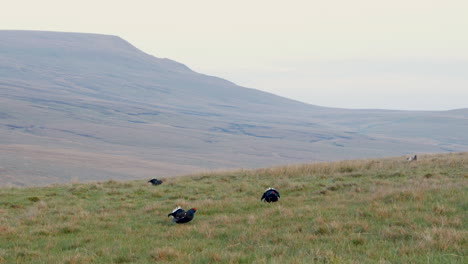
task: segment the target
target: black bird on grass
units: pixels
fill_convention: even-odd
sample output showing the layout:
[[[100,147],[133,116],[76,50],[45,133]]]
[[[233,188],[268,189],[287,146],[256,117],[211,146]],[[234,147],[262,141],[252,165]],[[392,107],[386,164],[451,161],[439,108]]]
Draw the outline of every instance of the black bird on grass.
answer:
[[[153,185],[158,185],[162,184],[162,181],[155,178],[152,179],[147,182],[150,183]]]
[[[416,161],[417,159],[417,155],[413,155],[415,156],[408,157],[407,160],[408,161],[412,162],[410,161]]]
[[[270,203],[271,202],[276,202],[279,200],[280,196],[279,192],[273,188],[270,187],[264,192],[261,198],[261,201],[265,201]]]
[[[194,218],[194,215],[197,210],[196,208],[192,208],[187,211],[185,211],[179,206],[178,205],[169,215],[168,213],[168,217],[172,215],[173,219],[172,221],[179,224],[186,223],[190,221]]]

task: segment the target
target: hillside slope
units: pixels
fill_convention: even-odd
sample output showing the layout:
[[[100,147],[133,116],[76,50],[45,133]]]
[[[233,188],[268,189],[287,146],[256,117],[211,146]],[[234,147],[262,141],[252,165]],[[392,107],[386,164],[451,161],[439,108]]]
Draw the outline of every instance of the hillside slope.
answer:
[[[402,157],[309,164],[254,170],[241,170],[164,179],[163,185],[152,186],[143,181],[120,182],[111,181],[82,184],[57,185],[39,188],[0,188],[0,263],[250,263],[466,263],[468,228],[467,210],[468,192],[468,152],[442,155],[422,155],[417,162],[408,162]],[[194,220],[184,225],[173,224],[167,216],[176,205],[198,208]],[[275,187],[281,194],[280,202],[269,204],[259,201],[263,191],[270,186]]]
[[[138,179],[151,177],[172,176],[200,171],[234,168],[256,168],[304,162],[390,156],[418,153],[468,151],[468,116],[465,111],[423,112],[333,109],[309,105],[252,89],[241,87],[222,79],[197,73],[180,63],[147,55],[119,37],[93,34],[29,31],[0,31],[0,186],[12,185],[16,186],[112,179]]]

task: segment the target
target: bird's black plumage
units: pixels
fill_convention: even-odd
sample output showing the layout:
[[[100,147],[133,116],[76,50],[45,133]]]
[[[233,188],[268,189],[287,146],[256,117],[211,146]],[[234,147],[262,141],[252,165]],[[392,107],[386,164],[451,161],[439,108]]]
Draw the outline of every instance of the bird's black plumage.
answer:
[[[184,211],[180,206],[176,208],[172,211],[172,212],[168,214],[168,218],[170,216],[174,217],[172,221],[179,224],[184,223],[186,223],[190,221],[194,218],[194,215],[197,210],[196,208],[192,208],[187,211]]]
[[[158,185],[162,184],[162,181],[155,178],[152,179],[147,182],[150,183],[153,185]]]
[[[273,188],[270,187],[264,192],[261,198],[261,201],[270,202],[276,202],[279,200],[280,196],[279,192]]]

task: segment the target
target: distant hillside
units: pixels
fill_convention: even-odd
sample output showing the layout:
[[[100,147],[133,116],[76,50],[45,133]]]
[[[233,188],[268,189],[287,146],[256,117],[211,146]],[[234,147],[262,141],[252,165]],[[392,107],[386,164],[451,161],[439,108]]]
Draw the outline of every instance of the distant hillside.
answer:
[[[0,185],[28,185],[111,179],[137,179],[157,176],[164,177],[202,171],[235,168],[256,168],[304,162],[390,156],[419,153],[468,151],[468,117],[466,109],[442,112],[363,110],[334,109],[305,104],[253,89],[241,87],[223,79],[194,72],[181,63],[145,54],[119,37],[93,34],[31,31],[0,31]]]
[[[416,162],[408,162],[402,157],[308,164],[252,170],[239,170],[162,179],[163,183],[157,186],[147,185],[146,180],[130,181],[109,181],[80,184],[55,185],[41,188],[0,188],[0,263],[461,263],[466,263],[467,253],[468,221],[466,212],[468,197],[468,152],[442,155],[421,155]],[[178,205],[187,208],[197,208],[194,220],[184,225],[173,224],[167,216]],[[269,204],[260,201],[263,191],[270,186],[276,188],[281,196],[278,202]]]

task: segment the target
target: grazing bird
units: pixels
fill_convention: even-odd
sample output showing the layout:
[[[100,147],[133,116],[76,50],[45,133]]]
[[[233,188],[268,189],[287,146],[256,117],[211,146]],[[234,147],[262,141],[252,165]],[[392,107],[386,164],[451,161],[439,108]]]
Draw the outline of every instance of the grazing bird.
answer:
[[[172,221],[179,224],[186,223],[190,221],[194,218],[194,215],[197,210],[196,208],[192,208],[187,211],[185,211],[179,206],[178,205],[169,215],[168,213],[168,217],[172,215],[173,219]]]
[[[263,200],[269,203],[272,202],[277,202],[280,197],[280,195],[278,191],[273,188],[270,187],[264,192],[261,198],[261,202]]]
[[[155,178],[152,179],[147,182],[150,183],[153,185],[158,185],[162,184],[162,181]]]
[[[406,159],[409,161],[416,161],[417,159],[417,155],[413,155],[415,156],[409,157]]]

